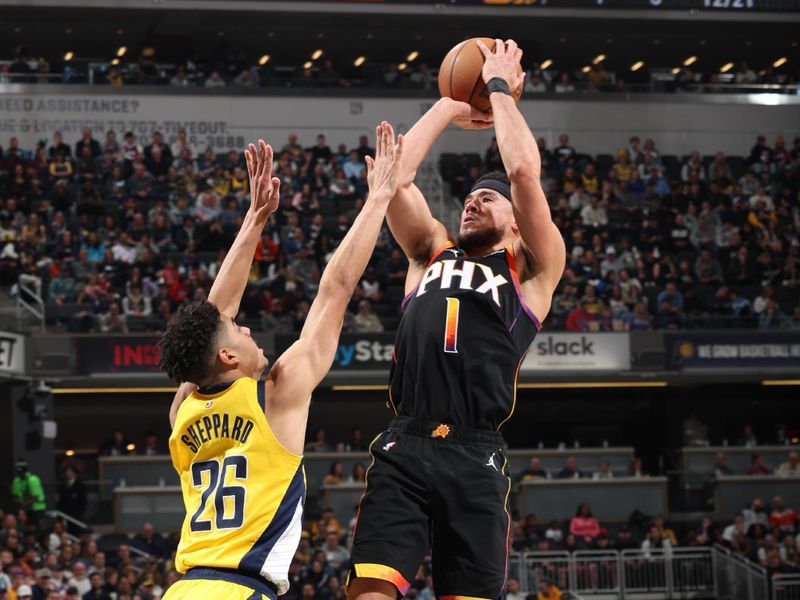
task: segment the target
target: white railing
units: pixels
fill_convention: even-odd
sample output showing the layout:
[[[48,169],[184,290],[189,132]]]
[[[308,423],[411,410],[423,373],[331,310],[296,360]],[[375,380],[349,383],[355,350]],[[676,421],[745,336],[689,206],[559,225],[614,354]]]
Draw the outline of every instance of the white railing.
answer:
[[[771,582],[772,586],[772,600],[800,600],[800,575],[796,574],[779,574],[772,578]]]
[[[73,524],[83,531],[88,531],[90,528],[88,524],[61,511],[57,510],[49,510],[45,513],[53,519],[60,520]],[[148,559],[152,558],[152,555],[134,546],[129,545],[129,549],[132,554],[143,559]],[[81,542],[80,538],[68,532],[67,535],[72,542]]]
[[[424,162],[418,169],[415,182],[426,199],[430,208],[432,215],[443,224],[449,232],[456,233],[460,225],[461,207],[450,196],[445,190],[445,185],[436,163],[432,161]]]
[[[719,569],[715,568],[715,551],[709,548],[674,548],[647,550],[607,550],[567,552],[560,551],[511,554],[508,576],[519,579],[523,592],[536,593],[541,580],[548,580],[575,598],[622,599],[717,598],[721,600],[735,597],[720,595],[718,581]],[[720,554],[719,562],[731,560],[730,555]],[[760,600],[762,596],[754,595],[755,599]]]
[[[718,596],[720,600],[769,600],[769,579],[764,568],[733,553],[722,545],[716,545],[713,549],[713,568],[718,587]]]
[[[619,597],[622,592],[622,580],[620,576],[621,563],[619,553],[613,550],[607,551],[602,550],[598,551],[578,551],[573,554],[574,571],[572,581],[575,592],[582,596],[604,596]]]
[[[22,327],[22,314],[23,310],[29,313],[39,320],[42,333],[45,331],[45,304],[42,295],[42,282],[41,277],[23,274],[18,278],[16,300],[16,307],[18,326]]]

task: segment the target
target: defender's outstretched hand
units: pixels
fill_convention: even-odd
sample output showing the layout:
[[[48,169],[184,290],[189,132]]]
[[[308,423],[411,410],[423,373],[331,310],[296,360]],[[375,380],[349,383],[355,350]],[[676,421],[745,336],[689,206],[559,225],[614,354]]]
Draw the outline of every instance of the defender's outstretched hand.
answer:
[[[390,200],[396,194],[400,181],[399,177],[401,160],[404,143],[404,137],[400,133],[395,144],[395,136],[393,128],[388,122],[384,121],[376,128],[376,154],[374,159],[370,156],[365,157],[367,163],[369,192],[370,197]]]
[[[267,218],[278,208],[280,196],[280,178],[272,177],[273,151],[272,147],[259,138],[257,149],[254,144],[250,144],[249,148],[245,150],[245,154],[250,181],[251,204],[248,212],[254,216],[258,222],[266,223]]]
[[[496,38],[493,53],[480,39],[476,42],[485,59],[482,74],[484,80],[487,84],[492,78],[499,77],[506,81],[510,90],[515,90],[524,84],[525,72],[519,73],[519,66],[523,52],[512,39],[505,42]]]

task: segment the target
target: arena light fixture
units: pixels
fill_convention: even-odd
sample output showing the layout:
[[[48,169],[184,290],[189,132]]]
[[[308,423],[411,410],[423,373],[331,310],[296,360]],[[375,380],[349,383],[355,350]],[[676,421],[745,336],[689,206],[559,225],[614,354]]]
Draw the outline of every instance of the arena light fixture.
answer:
[[[355,67],[359,67],[364,64],[365,60],[367,59],[363,55],[356,58],[353,64]]]
[[[126,447],[126,451],[131,452],[135,451],[136,447],[137,446],[133,443],[129,443]]]
[[[788,59],[786,57],[782,57],[774,61],[772,66],[775,68],[779,68],[780,67],[786,63]]]
[[[73,449],[69,449],[65,451],[65,456],[70,457],[71,457],[75,455],[75,451]]]
[[[259,58],[258,63],[258,64],[262,66],[268,63],[271,58],[272,57],[268,54],[264,54]]]
[[[113,66],[117,66],[121,63],[120,62],[119,58],[114,58],[111,62],[110,64]]]
[[[678,75],[680,72],[681,71],[680,67],[674,67],[671,71],[672,75]]]
[[[403,71],[408,67],[407,63],[403,62],[398,65],[398,70]]]
[[[641,69],[644,65],[644,61],[639,60],[630,67],[631,72],[635,72]]]
[[[540,64],[540,68],[541,70],[545,70],[549,68],[553,64],[553,60],[551,59],[547,59]]]
[[[127,46],[120,46],[117,51],[116,54],[117,57],[122,57],[126,54],[127,50]]]
[[[406,59],[407,62],[412,62],[419,56],[419,52],[415,50],[408,54],[408,55]]]
[[[731,70],[734,66],[734,62],[728,62],[720,68],[720,73],[726,73]]]
[[[74,57],[74,53],[71,51],[69,51],[65,53],[64,57],[64,61],[67,62],[71,61]]]
[[[318,49],[313,52],[311,56],[312,60],[316,60],[320,58],[323,54],[323,50],[322,49]]]
[[[591,70],[591,66],[587,65],[583,67],[582,67],[581,71],[585,74],[590,72]]]
[[[599,54],[594,58],[592,62],[594,65],[598,65],[606,59],[606,55],[604,54]]]
[[[687,67],[691,66],[693,64],[697,61],[697,57],[696,55],[692,55],[687,58],[683,61],[683,65]]]
[[[303,64],[303,68],[306,69],[311,69],[313,65],[312,61],[308,61]]]

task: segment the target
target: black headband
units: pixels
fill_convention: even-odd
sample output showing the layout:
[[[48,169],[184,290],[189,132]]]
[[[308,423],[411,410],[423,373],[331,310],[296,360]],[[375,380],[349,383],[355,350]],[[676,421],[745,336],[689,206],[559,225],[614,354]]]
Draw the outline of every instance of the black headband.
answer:
[[[506,198],[507,200],[512,201],[511,189],[509,184],[497,179],[488,178],[490,179],[484,179],[476,183],[471,189],[470,194],[479,189],[489,189],[497,192]]]

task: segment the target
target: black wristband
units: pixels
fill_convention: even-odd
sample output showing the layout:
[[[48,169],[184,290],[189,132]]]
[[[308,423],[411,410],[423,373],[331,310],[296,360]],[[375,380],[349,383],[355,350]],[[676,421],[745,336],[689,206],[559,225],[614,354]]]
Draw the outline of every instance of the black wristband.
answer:
[[[499,77],[495,77],[490,79],[486,86],[487,90],[490,95],[495,92],[499,92],[510,96],[512,93],[509,87],[507,82],[503,78]]]

